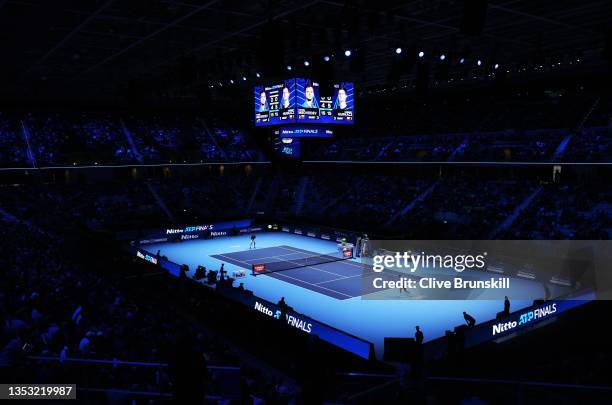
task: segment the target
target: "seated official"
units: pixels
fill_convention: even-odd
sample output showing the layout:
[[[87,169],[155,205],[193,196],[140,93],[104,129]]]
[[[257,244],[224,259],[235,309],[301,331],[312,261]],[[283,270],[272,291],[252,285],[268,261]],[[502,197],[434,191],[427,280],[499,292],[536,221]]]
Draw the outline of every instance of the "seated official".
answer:
[[[466,312],[465,311],[463,312],[464,320],[465,320],[468,327],[473,327],[476,323],[476,322],[475,318],[470,315]]]
[[[200,265],[196,268],[196,270],[194,275],[194,279],[196,280],[200,280],[206,277],[206,268]]]
[[[212,270],[210,270],[207,275],[207,283],[210,284],[216,283],[217,279],[217,272]]]

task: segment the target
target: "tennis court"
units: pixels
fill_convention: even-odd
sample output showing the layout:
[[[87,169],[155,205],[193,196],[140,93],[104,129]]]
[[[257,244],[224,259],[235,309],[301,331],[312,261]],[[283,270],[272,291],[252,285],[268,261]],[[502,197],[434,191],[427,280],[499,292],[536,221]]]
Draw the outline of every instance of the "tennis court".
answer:
[[[394,274],[387,270],[383,273],[372,273],[370,265],[363,271],[360,259],[343,260],[252,276],[251,272],[252,264],[288,261],[295,261],[301,264],[303,258],[337,250],[337,242],[284,232],[265,232],[257,235],[257,249],[249,249],[249,235],[196,240],[183,243],[157,243],[148,245],[146,251],[153,256],[158,249],[173,262],[190,266],[187,277],[192,277],[197,265],[204,265],[207,269],[216,270],[224,263],[229,276],[236,278],[234,285],[242,284],[256,296],[274,303],[284,296],[289,305],[299,312],[333,327],[374,343],[378,356],[382,355],[384,337],[395,336],[413,336],[415,324],[427,331],[426,340],[434,339],[443,335],[448,328],[464,323],[462,311],[467,311],[478,320],[494,318],[501,308],[499,300],[476,300],[469,298],[463,301],[434,300],[393,289],[369,292],[368,287],[373,288],[370,277],[389,275],[389,279],[396,279],[401,276],[411,276],[404,273]],[[531,300],[512,300],[513,309],[531,305]],[[243,277],[237,277],[233,274],[240,270],[247,274]],[[534,297],[541,293],[534,290]]]
[[[373,287],[371,291],[363,291],[363,284],[372,286],[372,283],[362,283],[363,278],[376,276],[367,265],[362,269],[360,262],[354,259],[343,260],[334,253],[330,253],[326,255],[286,245],[211,255],[214,258],[250,270],[254,264],[266,263],[273,269],[269,272],[265,272],[259,276],[270,277],[338,299],[343,300],[363,295],[375,291]],[[308,264],[311,259],[313,264]]]

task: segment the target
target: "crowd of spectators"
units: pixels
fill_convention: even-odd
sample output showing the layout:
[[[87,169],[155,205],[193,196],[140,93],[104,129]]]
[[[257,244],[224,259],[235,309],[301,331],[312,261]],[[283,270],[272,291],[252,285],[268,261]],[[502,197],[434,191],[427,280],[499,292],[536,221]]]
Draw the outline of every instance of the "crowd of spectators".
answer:
[[[25,117],[24,121],[32,152],[39,166],[52,166],[61,162],[66,164],[70,164],[79,161],[83,161],[85,148],[85,138],[80,138],[76,137],[74,132],[70,130],[68,123],[57,114],[34,114],[30,113]]]
[[[26,363],[26,356],[39,355],[60,358],[60,363],[45,362],[31,370],[43,374],[52,374],[70,358],[94,358],[110,360],[115,359],[127,361],[160,361],[160,351],[164,341],[177,325],[169,314],[154,311],[152,303],[150,307],[138,305],[102,277],[92,271],[87,271],[71,260],[75,253],[67,249],[68,242],[59,235],[22,222],[2,221],[1,231],[5,253],[0,258],[2,268],[0,311],[2,319],[1,358],[3,372],[8,369],[18,369]],[[111,383],[113,379],[125,378],[131,385],[125,388],[145,390],[159,390],[158,384],[169,379],[162,371],[155,375],[141,375],[141,370],[111,367],[101,369],[96,375],[99,384]],[[155,327],[162,329],[161,333],[151,333]]]
[[[463,92],[439,96],[434,99],[414,99],[410,97],[374,97],[365,100],[361,103],[358,117],[364,127],[379,129],[384,128],[393,133],[425,134],[466,133],[482,131],[488,132],[512,129],[521,131],[531,129],[575,128],[593,104],[597,97],[580,91],[550,92],[515,89],[512,94],[486,93],[473,92],[469,97]]]
[[[145,115],[141,116],[129,116],[124,122],[133,140],[135,146],[144,163],[168,162],[181,163],[188,161],[193,162],[198,156],[200,147],[205,149],[210,147],[209,141],[198,146],[194,135],[204,130],[193,117],[189,119],[181,115],[175,116]]]
[[[124,115],[117,113],[39,113],[16,115],[0,114],[0,130],[1,138],[0,165],[7,167],[21,167],[35,164],[41,166],[137,164],[142,163],[189,163],[260,160],[260,153],[250,144],[250,140],[244,132],[216,120],[210,130],[201,117],[183,114],[171,114]],[[27,161],[29,147],[35,162]]]
[[[28,161],[28,145],[37,166],[135,164],[140,163],[189,163],[239,161],[261,161],[264,155],[254,144],[248,133],[225,124],[217,119],[205,120],[197,116],[184,114],[130,115],[124,118],[119,114],[85,113],[30,113],[21,117],[0,115],[0,125],[2,148],[0,152],[0,165],[7,167],[20,167],[34,163]],[[422,162],[445,161],[548,162],[552,160],[578,162],[607,161],[612,159],[609,118],[599,105],[583,126],[575,131],[579,118],[571,125],[563,127],[564,122],[557,122],[556,129],[539,129],[538,122],[527,125],[504,127],[500,125],[492,126],[492,131],[476,126],[460,127],[466,131],[442,132],[429,131],[416,135],[409,129],[389,130],[389,135],[380,136],[380,131],[361,131],[348,137],[341,137],[331,140],[320,140],[305,152],[305,158],[317,160],[397,161]],[[563,141],[569,136],[571,141],[563,146]],[[562,154],[554,155],[560,145]]]
[[[301,176],[287,173],[272,175],[269,170],[248,171],[243,168],[227,168],[216,173],[183,173],[175,171],[167,177],[147,180],[133,179],[129,181],[81,182],[74,184],[31,184],[27,186],[7,185],[0,188],[4,209],[27,221],[51,227],[60,219],[63,226],[84,227],[111,231],[170,225],[174,221],[181,223],[216,221],[262,215],[367,232],[425,238],[441,238],[448,234],[458,238],[483,238],[501,230],[499,237],[537,239],[607,238],[611,226],[612,198],[599,181],[591,185],[538,176],[528,176],[524,178],[488,178],[473,174],[430,175],[426,177],[360,173],[348,177],[346,172],[311,171]],[[517,216],[508,230],[499,228],[511,215]],[[40,210],[41,200],[47,210]],[[53,210],[54,216],[48,216],[48,210]],[[528,199],[534,193],[535,199]]]
[[[171,362],[177,343],[186,338],[176,331],[184,331],[191,337],[190,347],[204,359],[202,364],[241,365],[241,394],[252,400],[296,395],[294,385],[243,364],[233,347],[217,339],[200,324],[181,316],[180,312],[190,308],[205,321],[217,320],[216,325],[224,325],[229,303],[218,304],[212,288],[203,293],[199,282],[186,286],[178,285],[166,302],[152,296],[158,288],[170,288],[169,280],[155,284],[154,277],[146,277],[152,284],[143,289],[143,279],[138,279],[138,288],[126,287],[125,276],[129,274],[151,274],[151,269],[125,258],[91,260],[91,253],[76,254],[80,246],[77,240],[99,227],[109,228],[122,224],[132,229],[154,225],[165,214],[148,189],[147,182],[154,186],[171,211],[184,213],[181,219],[220,219],[223,214],[235,217],[246,209],[257,183],[261,183],[260,197],[281,208],[272,212],[303,221],[375,233],[388,233],[418,239],[457,238],[483,239],[500,226],[533,192],[540,191],[499,237],[507,239],[562,239],[609,238],[612,227],[612,196],[600,182],[568,181],[540,182],[521,177],[501,178],[466,174],[429,177],[380,174],[357,174],[347,177],[346,173],[312,170],[304,176],[256,171],[252,174],[243,168],[215,174],[175,175],[159,180],[104,181],[99,183],[6,185],[1,190],[3,219],[0,234],[3,244],[0,313],[2,317],[1,358],[3,367],[28,367],[27,355],[47,355],[66,360],[72,357],[151,362]],[[121,381],[129,381],[128,390],[175,390],[173,368],[142,368],[116,365],[95,367],[91,380],[104,387],[116,387]],[[50,363],[36,362],[35,370],[44,378],[61,372],[63,376],[80,374],[65,361]],[[213,372],[204,382],[209,393],[220,389]],[[294,209],[299,193],[305,196],[301,210]],[[282,364],[286,370],[296,370],[297,364]],[[208,284],[218,283],[215,276]]]
[[[87,183],[77,185],[69,184],[34,184],[24,187],[17,185],[7,185],[0,188],[0,195],[2,199],[2,207],[25,221],[53,229],[59,223],[62,228],[83,228],[87,226],[97,229],[120,229],[124,228],[139,229],[142,224],[155,224],[159,225],[167,221],[164,213],[148,190],[145,183],[141,181],[125,182],[115,182],[111,181],[103,184]],[[49,216],[50,211],[55,214]]]
[[[249,200],[254,190],[255,176],[249,176],[245,174],[225,173],[212,174],[204,176],[176,176],[164,180],[152,182],[171,211],[186,222],[195,220],[237,218],[246,215]]]
[[[228,160],[233,161],[258,161],[260,156],[256,148],[251,145],[251,141],[248,134],[245,132],[231,127],[217,119],[212,119],[212,129],[215,141],[224,152]]]
[[[89,162],[93,161],[96,164],[122,164],[134,161],[133,153],[126,140],[119,121],[109,114],[81,114],[78,121],[76,121],[72,124],[77,136],[86,140],[86,145],[88,152],[88,158]]]
[[[311,174],[304,176],[290,176],[277,179],[276,198],[272,201],[276,214],[288,218],[347,229],[396,234],[404,234],[424,238],[448,235],[484,237],[502,223],[536,187],[535,182],[510,180],[491,180],[460,178],[429,179],[412,177],[365,174],[347,178],[346,173]],[[298,211],[300,187],[303,187],[301,207]]]
[[[237,161],[257,160],[258,156],[249,145],[249,141],[243,133],[216,120],[211,128],[203,118],[191,115],[177,114],[152,115],[130,116],[125,122],[128,131],[131,135],[138,152],[145,163],[157,163],[161,162],[180,163]]]
[[[27,166],[28,162],[25,142],[21,130],[15,121],[0,113],[0,165],[5,166],[11,166],[22,167]]]
[[[612,126],[604,127],[583,128],[571,137],[570,141],[560,161],[583,162],[610,162],[612,155]]]
[[[433,191],[423,200],[417,203],[414,209],[400,220],[398,224],[410,237],[421,238],[443,239],[450,236],[454,239],[480,239],[487,238],[519,205],[535,188],[536,184],[528,180],[484,180],[467,176],[445,178],[440,180]]]
[[[124,135],[119,121],[109,114],[84,113],[80,114],[39,113],[37,114],[28,114],[24,121],[28,133],[33,154],[39,166],[86,164],[92,165],[111,164],[117,164],[133,162],[133,155]]]
[[[536,182],[511,180],[484,180],[480,178],[454,177],[427,180],[400,176],[362,175],[351,181],[341,181],[342,175],[309,176],[308,192],[299,218],[310,222],[363,231],[379,232],[416,238],[444,238],[450,236],[454,238],[485,238],[513,212],[537,186]],[[338,181],[333,181],[336,176]]]
[[[512,226],[502,237],[508,239],[610,239],[612,235],[612,194],[608,188],[599,185],[551,183],[543,186],[542,190],[536,198],[518,218]]]
[[[401,211],[431,184],[431,181],[408,178],[400,176],[364,175],[343,181],[346,176],[341,173],[331,175],[321,176],[311,176],[308,186],[307,194],[301,214],[303,219],[320,224],[333,225],[347,229],[357,228],[363,231],[376,228],[383,229],[386,223],[400,215]]]
[[[105,252],[104,248],[96,249],[80,239],[91,241],[84,233],[65,232],[72,227],[62,222],[64,217],[53,215],[63,207],[50,204],[45,213],[53,219],[40,222],[40,217],[32,216],[26,221],[21,221],[11,213],[13,206],[9,205],[0,220],[0,237],[3,241],[3,253],[0,257],[0,320],[0,373],[5,381],[25,379],[29,380],[77,383],[80,387],[101,390],[95,398],[102,403],[123,403],[134,398],[129,392],[162,392],[181,397],[181,387],[193,392],[194,387],[185,387],[181,380],[201,384],[201,392],[214,398],[244,400],[240,403],[293,402],[298,392],[295,385],[284,378],[260,369],[256,361],[244,362],[239,351],[206,326],[208,322],[228,304],[216,302],[213,288],[206,296],[194,290],[186,295],[184,281],[177,280],[172,295],[169,290],[169,280],[153,282],[144,289],[142,283],[150,279],[151,269],[126,255]],[[195,321],[178,306],[178,297],[184,298],[184,306],[195,306],[204,323]],[[72,359],[111,360],[111,364],[74,363]],[[218,366],[238,366],[237,371],[219,370],[214,368]],[[124,364],[120,362],[166,364],[159,366]],[[167,300],[160,299],[156,289],[164,289]],[[53,232],[39,226],[53,226]],[[39,357],[52,357],[58,360],[44,360]],[[126,280],[135,278],[133,287]],[[37,201],[44,204],[46,196]],[[33,199],[22,204],[34,204]],[[91,395],[81,392],[80,397]]]
[[[325,143],[315,149],[311,157],[315,159],[330,160],[353,160],[407,162],[454,161],[461,162],[465,161],[524,162],[547,162],[552,160],[556,149],[569,134],[569,130],[541,130],[520,132],[511,130],[488,133],[462,133],[442,135],[423,135],[376,138],[359,138],[339,139]],[[582,142],[573,141],[564,157],[587,161],[596,153],[600,160],[612,158],[612,153],[604,136],[586,137]],[[593,131],[582,131],[589,134]]]

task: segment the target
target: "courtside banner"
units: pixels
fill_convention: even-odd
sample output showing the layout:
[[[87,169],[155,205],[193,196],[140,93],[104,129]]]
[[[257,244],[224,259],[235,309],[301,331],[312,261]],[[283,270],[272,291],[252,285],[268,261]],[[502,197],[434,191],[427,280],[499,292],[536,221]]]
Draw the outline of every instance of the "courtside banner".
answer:
[[[355,250],[361,261],[361,294],[363,299],[387,300],[392,299],[448,300],[504,300],[506,296],[514,300],[549,300],[561,297],[565,299],[578,299],[579,293],[586,290],[593,291],[595,300],[612,300],[612,241],[596,240],[376,240],[366,240],[359,243]]]
[[[241,230],[250,228],[253,223],[252,218],[232,221],[204,223],[158,229],[153,229],[141,231],[129,231],[119,232],[116,236],[118,240],[138,240],[140,244],[145,244],[165,242],[170,241],[199,239],[207,235],[214,237],[229,236],[235,231],[240,232]]]
[[[286,322],[289,328],[293,328],[305,334],[314,335],[327,342],[365,359],[369,359],[373,357],[373,347],[372,343],[320,322],[291,310],[285,311],[285,319],[282,318],[283,314],[279,306],[252,295],[248,295],[243,293],[238,293],[231,291],[226,294],[232,298],[241,302],[250,307],[255,311],[269,317],[276,319],[280,322]]]

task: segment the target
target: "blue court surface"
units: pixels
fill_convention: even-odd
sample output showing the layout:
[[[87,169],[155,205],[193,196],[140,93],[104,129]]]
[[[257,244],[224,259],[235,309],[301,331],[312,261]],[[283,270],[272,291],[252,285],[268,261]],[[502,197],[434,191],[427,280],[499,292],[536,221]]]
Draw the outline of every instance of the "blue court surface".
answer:
[[[181,243],[162,243],[146,245],[147,251],[155,253],[158,249],[174,263],[189,265],[190,277],[199,264],[217,271],[223,262],[229,276],[239,273],[247,273],[235,281],[235,285],[240,282],[257,296],[274,303],[285,297],[286,302],[298,312],[373,343],[377,356],[381,359],[384,337],[413,337],[416,324],[424,331],[426,341],[440,337],[449,329],[464,323],[462,311],[468,311],[479,323],[492,319],[504,308],[500,300],[437,300],[407,299],[397,291],[390,290],[363,295],[361,280],[361,265],[358,259],[327,263],[253,276],[250,271],[252,263],[297,260],[313,253],[324,254],[337,250],[336,242],[283,232],[271,232],[257,234],[257,249],[249,249],[250,235],[188,241]],[[513,300],[511,309],[514,311],[531,305],[531,300]],[[525,288],[532,288],[534,297],[542,296],[541,285],[525,283]],[[383,299],[367,299],[382,293],[386,293]]]
[[[365,273],[360,263],[353,260],[339,260],[335,258],[335,251],[333,255],[324,255],[319,263],[296,268],[289,268],[285,270],[275,271],[259,275],[265,277],[270,277],[334,298],[342,300],[348,299],[376,291],[372,286],[370,290],[364,291],[362,287],[364,277],[376,277],[376,273],[371,272]],[[306,259],[321,253],[319,253],[285,245],[278,246],[212,255],[213,258],[242,267],[250,271],[253,264],[264,263],[276,263],[281,262],[281,268],[303,265],[307,263]],[[317,263],[317,257],[312,260]],[[288,266],[282,267],[286,262]],[[371,283],[365,284],[371,286]]]

